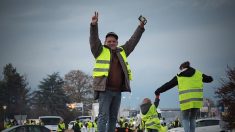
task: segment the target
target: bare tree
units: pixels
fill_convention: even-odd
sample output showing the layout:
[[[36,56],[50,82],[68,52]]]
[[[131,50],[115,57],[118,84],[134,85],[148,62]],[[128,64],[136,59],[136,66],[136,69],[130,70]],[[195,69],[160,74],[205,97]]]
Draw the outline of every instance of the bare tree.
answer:
[[[227,75],[226,81],[225,79],[221,80],[221,87],[218,88],[216,92],[215,92],[217,96],[220,100],[218,101],[221,102],[227,108],[225,112],[227,114],[224,114],[222,118],[223,118],[224,121],[228,122],[228,126],[226,126],[230,129],[235,128],[235,95],[235,68],[231,69],[233,68],[228,67],[228,70],[226,71]]]
[[[63,88],[65,92],[65,93],[70,99],[72,104],[74,102],[80,103],[81,101],[84,105],[84,109],[88,109],[88,107],[91,108],[91,105],[93,101],[93,97],[92,82],[92,76],[90,76],[79,70],[73,70],[66,74],[65,76]]]

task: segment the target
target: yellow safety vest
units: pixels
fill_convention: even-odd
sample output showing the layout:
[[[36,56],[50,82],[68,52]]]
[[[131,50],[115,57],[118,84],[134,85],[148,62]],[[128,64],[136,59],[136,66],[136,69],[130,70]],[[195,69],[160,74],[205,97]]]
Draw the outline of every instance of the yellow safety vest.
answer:
[[[83,127],[83,123],[81,122],[78,123],[78,124],[81,129]]]
[[[181,110],[185,110],[193,108],[202,108],[203,96],[203,90],[202,73],[200,71],[196,70],[195,74],[191,77],[187,77],[177,76],[178,84],[179,100],[180,104],[180,108]]]
[[[65,123],[60,123],[59,122],[57,131],[60,132],[64,130],[65,130]]]
[[[110,63],[111,56],[110,51],[111,50],[103,46],[103,49],[100,55],[96,58],[96,62],[93,70],[93,77],[99,77],[103,76],[107,77],[109,73]],[[122,47],[118,47],[122,49],[122,51],[120,53],[124,61],[127,68],[129,80],[132,80],[132,75],[130,67],[127,60],[126,54]]]
[[[95,132],[98,132],[98,130],[96,122],[93,122],[94,128],[95,128]]]
[[[87,124],[87,128],[92,128],[92,122],[88,121]]]
[[[120,127],[123,127],[124,121],[124,120],[121,116],[119,123]]]
[[[143,123],[144,121],[144,128],[147,129],[151,129],[158,130],[160,132],[164,132],[162,129],[162,127],[160,123],[160,121],[158,117],[158,113],[157,113],[155,105],[152,104],[151,107],[150,107],[148,112],[144,115],[142,115],[142,118],[141,116]]]
[[[10,121],[6,121],[8,122],[4,122],[4,128],[9,128],[13,126]]]

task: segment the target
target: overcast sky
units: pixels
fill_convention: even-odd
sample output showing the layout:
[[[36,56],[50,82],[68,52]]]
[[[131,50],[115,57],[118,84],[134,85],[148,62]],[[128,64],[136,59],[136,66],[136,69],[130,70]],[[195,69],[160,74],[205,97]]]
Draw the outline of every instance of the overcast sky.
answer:
[[[179,71],[178,67],[183,62],[188,60],[194,68],[201,70],[205,74],[213,76],[214,82],[209,84],[205,84],[204,91],[204,96],[208,98],[214,98],[214,92],[216,88],[220,86],[219,80],[225,77],[226,66],[235,67],[235,0],[149,0],[145,1],[141,0],[121,0],[117,1],[105,0],[0,0],[0,68],[1,74],[5,64],[12,63],[19,73],[26,76],[31,88],[36,89],[42,79],[55,72],[59,72],[62,77],[71,70],[80,70],[91,75],[94,62],[94,59],[91,53],[89,43],[89,31],[91,19],[95,11],[99,11],[99,37],[103,43],[106,32],[115,31],[119,36],[119,45],[124,44],[131,36],[139,24],[138,18],[141,14],[147,18],[148,22],[144,29],[146,29],[136,48],[128,58],[133,74],[133,81],[131,82],[132,94],[124,93],[122,104],[126,105],[135,106],[140,103],[145,96],[154,99],[154,91],[166,82],[172,79]],[[177,90],[177,86],[161,95],[160,107],[165,108],[170,108],[179,107]]]

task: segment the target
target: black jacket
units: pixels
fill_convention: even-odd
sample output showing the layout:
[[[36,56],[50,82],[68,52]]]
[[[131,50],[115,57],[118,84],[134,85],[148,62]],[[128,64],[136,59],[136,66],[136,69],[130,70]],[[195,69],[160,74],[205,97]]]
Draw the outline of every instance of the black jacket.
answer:
[[[155,95],[160,95],[160,93],[162,93],[178,85],[177,76],[174,76],[176,77],[172,77],[174,78],[160,87],[155,91]],[[188,69],[178,74],[178,76],[189,77],[193,76],[196,70],[194,68],[190,67]],[[213,78],[210,76],[208,76],[204,74],[201,76],[203,77],[202,81],[205,83],[209,83],[213,81]]]

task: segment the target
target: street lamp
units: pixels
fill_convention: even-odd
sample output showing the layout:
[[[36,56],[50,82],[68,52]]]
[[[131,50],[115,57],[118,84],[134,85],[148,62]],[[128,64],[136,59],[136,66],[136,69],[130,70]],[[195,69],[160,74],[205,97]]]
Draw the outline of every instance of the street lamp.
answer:
[[[3,108],[4,112],[3,110],[4,114],[4,125],[5,127],[5,123],[6,115],[5,114],[7,106],[5,105],[3,105]]]
[[[7,106],[5,105],[4,104],[3,109],[6,110]]]

